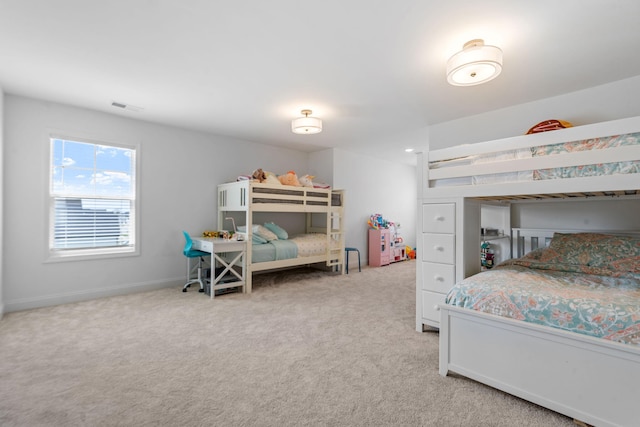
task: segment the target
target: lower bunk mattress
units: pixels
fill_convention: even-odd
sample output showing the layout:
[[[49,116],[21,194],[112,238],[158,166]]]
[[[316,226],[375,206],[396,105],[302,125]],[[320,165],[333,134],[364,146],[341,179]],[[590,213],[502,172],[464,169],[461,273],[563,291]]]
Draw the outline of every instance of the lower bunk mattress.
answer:
[[[296,258],[326,255],[327,247],[327,238],[326,234],[316,233],[310,233],[308,234],[302,234],[291,237],[285,240],[272,240],[267,243],[258,244],[252,243],[252,263],[268,262]]]
[[[446,304],[475,310],[640,347],[640,239],[591,233],[564,234],[556,233],[548,248],[538,249],[518,259],[507,261],[490,270],[482,272],[461,281],[450,290],[445,300]]]

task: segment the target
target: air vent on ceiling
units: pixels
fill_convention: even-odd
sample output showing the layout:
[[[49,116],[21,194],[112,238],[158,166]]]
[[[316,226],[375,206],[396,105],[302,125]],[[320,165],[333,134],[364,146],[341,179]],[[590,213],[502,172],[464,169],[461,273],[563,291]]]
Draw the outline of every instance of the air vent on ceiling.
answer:
[[[139,112],[140,111],[144,109],[141,107],[136,106],[119,102],[114,101],[110,104],[114,107],[123,109],[131,111]]]

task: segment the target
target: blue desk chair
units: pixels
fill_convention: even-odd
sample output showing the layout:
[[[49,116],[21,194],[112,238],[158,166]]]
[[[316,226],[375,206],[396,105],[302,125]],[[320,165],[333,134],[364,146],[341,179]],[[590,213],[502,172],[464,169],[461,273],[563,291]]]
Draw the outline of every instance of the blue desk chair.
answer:
[[[210,256],[209,253],[193,249],[193,242],[190,236],[187,232],[183,231],[186,242],[183,252],[187,260],[187,281],[184,286],[182,291],[187,293],[187,288],[193,283],[199,283],[200,287],[199,292],[204,292],[205,285],[204,282],[205,279],[202,274],[203,270],[204,256]],[[194,258],[198,258],[198,263],[192,267],[190,261]],[[193,277],[193,273],[197,268],[197,277]]]
[[[346,267],[346,274],[348,274],[349,270],[349,253],[353,251],[357,252],[358,258],[358,264],[359,272],[361,272],[361,268],[360,253],[358,249],[353,247],[345,247],[346,257],[346,263],[345,261]]]

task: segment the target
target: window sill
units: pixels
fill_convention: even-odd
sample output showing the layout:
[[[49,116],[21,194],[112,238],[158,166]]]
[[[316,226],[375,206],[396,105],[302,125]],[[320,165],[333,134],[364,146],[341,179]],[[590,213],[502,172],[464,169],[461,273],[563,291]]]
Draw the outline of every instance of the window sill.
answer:
[[[92,249],[65,250],[57,251],[50,251],[46,260],[45,263],[51,263],[73,261],[78,261],[102,259],[138,256],[140,255],[139,249],[128,247],[126,248],[114,248]]]

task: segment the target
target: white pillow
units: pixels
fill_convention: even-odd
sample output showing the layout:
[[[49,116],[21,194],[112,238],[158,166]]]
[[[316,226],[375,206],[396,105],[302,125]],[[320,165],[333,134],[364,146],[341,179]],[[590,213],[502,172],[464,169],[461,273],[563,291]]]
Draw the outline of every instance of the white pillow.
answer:
[[[278,236],[274,233],[265,227],[261,225],[254,224],[252,227],[252,233],[268,241],[274,240],[278,240]],[[247,226],[238,226],[237,229],[238,231],[245,232]]]
[[[278,236],[274,233],[265,227],[261,225],[254,226],[254,232],[254,233],[267,240],[267,241],[278,240]],[[258,227],[256,231],[255,227]]]
[[[281,227],[272,222],[266,222],[263,226],[272,232],[277,236],[279,240],[287,240],[288,238],[288,232]]]

